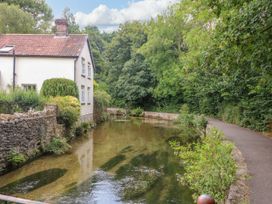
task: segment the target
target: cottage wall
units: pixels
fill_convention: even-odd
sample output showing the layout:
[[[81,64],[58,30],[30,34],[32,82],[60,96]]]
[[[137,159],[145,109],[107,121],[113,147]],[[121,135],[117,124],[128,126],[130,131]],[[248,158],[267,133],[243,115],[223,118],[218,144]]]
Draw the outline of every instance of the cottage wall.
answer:
[[[94,66],[91,59],[90,55],[90,51],[87,43],[86,43],[77,61],[76,62],[76,82],[79,89],[80,95],[80,101],[81,99],[81,87],[84,86],[85,90],[85,100],[84,104],[81,100],[81,119],[82,121],[86,121],[93,120],[93,103],[94,105],[93,98],[93,88],[94,70]],[[85,60],[86,68],[86,73],[84,76],[82,73],[82,58],[86,59]],[[90,79],[87,75],[88,71],[88,63],[92,64],[91,65],[91,75]],[[90,89],[90,96],[91,100],[88,104],[87,97],[87,92],[88,86]]]
[[[64,78],[72,80],[74,80],[74,59],[72,58],[55,58],[35,57],[17,57],[16,62],[16,85],[21,86],[24,84],[35,84],[39,92],[41,88],[44,81],[51,78]]]

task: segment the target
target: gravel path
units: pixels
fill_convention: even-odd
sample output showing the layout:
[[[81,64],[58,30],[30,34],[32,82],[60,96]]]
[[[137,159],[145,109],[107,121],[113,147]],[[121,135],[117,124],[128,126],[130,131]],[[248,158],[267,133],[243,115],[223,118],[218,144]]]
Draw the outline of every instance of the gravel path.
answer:
[[[209,123],[214,126],[223,131],[226,137],[235,143],[243,155],[247,164],[250,176],[249,184],[250,190],[250,204],[268,204],[272,203],[272,139],[265,136],[261,134],[248,129],[242,128],[238,126],[230,124],[225,123],[221,121],[213,119],[209,119]]]

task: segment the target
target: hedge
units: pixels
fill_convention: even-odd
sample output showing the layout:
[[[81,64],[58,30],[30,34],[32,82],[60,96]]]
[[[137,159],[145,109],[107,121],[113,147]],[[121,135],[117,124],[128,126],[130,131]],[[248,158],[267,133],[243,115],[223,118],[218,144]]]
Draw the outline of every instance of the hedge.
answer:
[[[44,81],[41,90],[41,95],[45,96],[46,97],[66,96],[72,96],[78,98],[79,98],[79,93],[78,88],[75,82],[71,80],[62,78],[53,78]]]

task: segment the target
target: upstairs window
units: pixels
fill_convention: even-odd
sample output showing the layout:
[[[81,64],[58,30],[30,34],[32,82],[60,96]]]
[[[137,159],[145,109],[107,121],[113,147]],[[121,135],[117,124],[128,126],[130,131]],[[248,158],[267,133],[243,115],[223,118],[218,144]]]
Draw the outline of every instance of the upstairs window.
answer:
[[[92,72],[91,74],[92,70],[91,67],[92,69],[91,65],[92,64],[88,62],[88,78],[91,79]]]
[[[85,104],[85,86],[81,86],[81,104]]]
[[[84,58],[81,58],[82,69],[81,73],[83,77],[84,76],[85,78],[86,72],[86,62]]]

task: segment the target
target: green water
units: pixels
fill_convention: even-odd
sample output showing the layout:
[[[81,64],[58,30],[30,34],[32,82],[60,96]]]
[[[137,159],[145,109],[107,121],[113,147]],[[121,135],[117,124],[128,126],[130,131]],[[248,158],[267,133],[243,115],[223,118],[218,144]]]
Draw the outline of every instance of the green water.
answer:
[[[174,155],[167,142],[168,139],[176,134],[176,130],[172,128],[172,124],[164,121],[131,119],[133,120],[112,120],[101,125],[91,132],[88,138],[81,138],[74,142],[71,153],[61,156],[44,156],[34,161],[15,171],[0,177],[0,193],[25,198],[53,203],[103,204],[120,203],[160,203],[165,204],[170,203],[189,204],[193,203],[190,192],[187,187],[181,185],[177,180],[177,174],[182,174],[182,167],[180,163]]]

